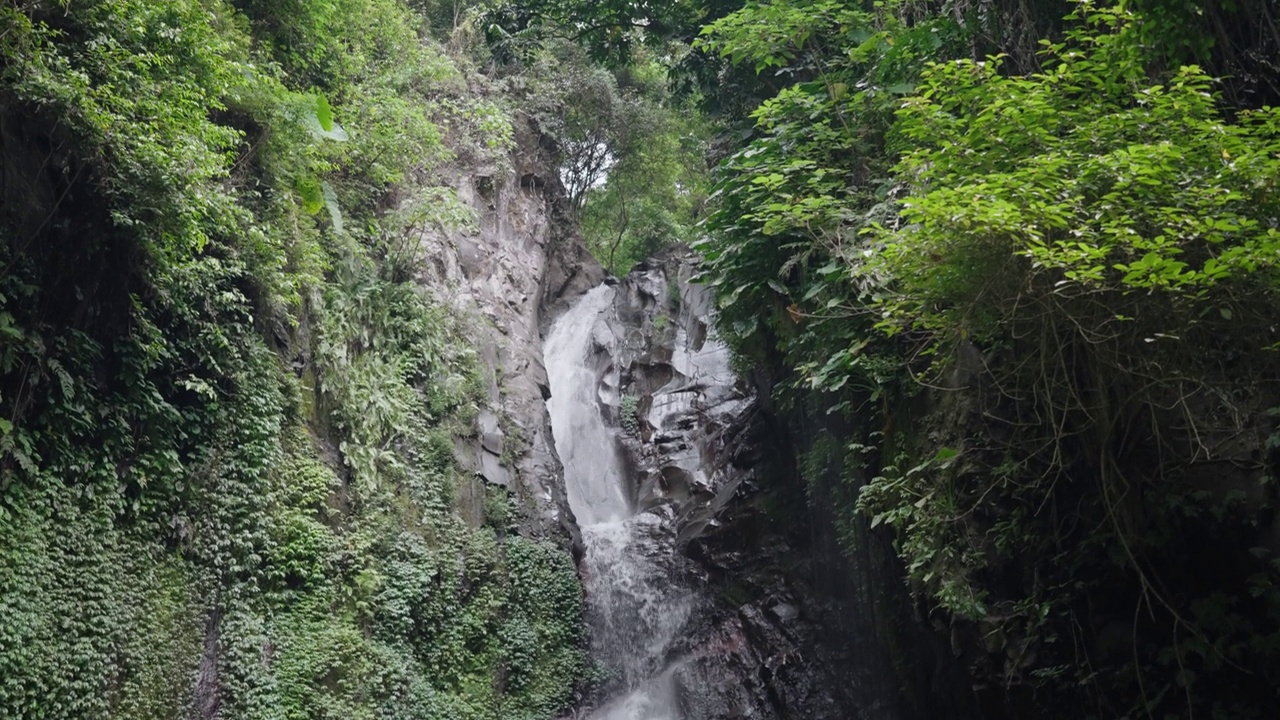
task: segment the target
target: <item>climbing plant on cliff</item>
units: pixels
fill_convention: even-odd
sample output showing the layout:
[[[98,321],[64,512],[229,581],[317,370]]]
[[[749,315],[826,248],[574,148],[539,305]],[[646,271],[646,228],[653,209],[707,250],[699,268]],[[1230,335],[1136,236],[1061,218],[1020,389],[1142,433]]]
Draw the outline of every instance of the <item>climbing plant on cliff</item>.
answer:
[[[626,124],[632,129],[627,143],[611,149],[612,161],[599,183],[584,190],[580,223],[589,249],[609,270],[623,275],[636,263],[668,247],[693,241],[705,213],[708,179],[705,157],[710,126],[702,121],[689,100],[674,97],[667,86],[667,70],[652,58],[635,62],[619,75],[619,92],[631,98]]]
[[[1211,332],[1232,334],[1247,323],[1248,303],[1268,301],[1280,235],[1273,222],[1280,212],[1273,181],[1279,168],[1280,112],[1270,107],[1226,117],[1216,107],[1212,79],[1197,66],[1184,66],[1161,84],[1149,82],[1133,19],[1117,12],[1089,11],[1064,42],[1049,45],[1044,54],[1045,73],[1030,77],[1003,77],[1000,58],[930,65],[917,92],[899,112],[895,132],[904,155],[895,175],[911,189],[895,229],[868,233],[883,248],[866,267],[894,279],[895,293],[883,301],[885,329],[912,327],[956,337],[984,337],[1010,318],[1019,297],[1052,296],[1070,304],[1090,295],[1119,323],[1126,323],[1153,296],[1188,315],[1165,315],[1166,331],[1176,333],[1206,322],[1230,320]],[[1084,307],[1074,306],[1060,315],[1080,318]]]
[[[417,34],[422,21],[394,0],[229,3],[218,0],[34,0],[0,6],[0,573],[0,715],[7,717],[378,717],[551,718],[565,707],[581,674],[580,593],[569,554],[554,543],[514,536],[505,493],[486,505],[488,516],[462,506],[451,441],[475,417],[477,367],[454,318],[408,278],[413,258],[397,241],[406,222],[447,226],[458,221],[455,202],[434,202],[408,219],[385,209],[415,192],[448,200],[449,189],[430,180],[447,159],[498,157],[510,147],[511,125],[498,101],[472,93],[467,78],[434,42]]]
[[[596,63],[580,46],[548,39],[527,59],[513,62],[503,70],[511,75],[507,80],[525,98],[522,107],[547,139],[575,221],[579,221],[587,246],[601,263],[616,273],[626,273],[634,263],[670,245],[690,241],[704,213],[707,179],[705,153],[709,127],[687,116],[694,110],[689,100],[676,97],[668,88],[666,67],[651,54],[638,50],[628,66],[610,69]]]
[[[837,2],[753,4],[706,27],[699,42],[702,48],[762,73],[776,73],[797,79],[754,111],[751,142],[719,164],[708,238],[698,246],[706,257],[707,281],[717,289],[723,331],[745,357],[766,357],[775,345],[784,363],[796,365],[795,389],[837,391],[851,383],[876,393],[896,376],[896,352],[871,332],[872,318],[859,310],[870,288],[844,270],[867,249],[856,242],[858,228],[875,219],[893,216],[891,158],[883,144],[895,110],[928,59],[956,52],[962,33],[948,18],[932,18],[908,26],[884,5],[870,10]]]

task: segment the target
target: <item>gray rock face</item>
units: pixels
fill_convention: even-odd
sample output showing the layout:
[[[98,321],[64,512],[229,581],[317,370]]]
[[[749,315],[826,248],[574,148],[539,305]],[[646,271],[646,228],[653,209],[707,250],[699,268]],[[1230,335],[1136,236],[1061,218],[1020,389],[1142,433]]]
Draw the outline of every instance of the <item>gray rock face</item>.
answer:
[[[601,312],[594,328],[591,365],[597,369],[591,391],[621,453],[625,470],[624,493],[636,514],[630,525],[649,529],[632,535],[628,565],[663,567],[663,573],[646,573],[650,594],[672,615],[664,627],[679,629],[647,648],[619,631],[616,618],[602,617],[611,605],[626,605],[597,577],[601,538],[589,536],[585,583],[596,633],[650,654],[641,658],[617,658],[613,640],[595,652],[607,665],[621,665],[630,682],[606,687],[594,720],[645,720],[674,717],[690,720],[742,718],[779,719],[884,719],[964,718],[967,687],[939,639],[912,620],[897,566],[874,559],[892,556],[871,547],[878,540],[866,537],[867,557],[857,562],[841,557],[819,509],[806,507],[804,486],[797,486],[789,433],[752,385],[734,371],[727,347],[715,336],[711,292],[691,282],[696,260],[688,251],[676,251],[642,265],[615,285],[612,306]],[[634,628],[664,626],[647,617]],[[636,684],[637,668],[647,681]]]
[[[684,659],[674,670],[685,718],[858,718],[858,709],[841,703],[837,665],[821,651],[818,630],[802,609],[806,598],[795,596],[785,572],[788,549],[761,518],[752,518],[738,507],[750,504],[756,482],[758,409],[754,393],[731,367],[729,350],[714,334],[711,292],[691,282],[695,260],[679,252],[638,269],[620,284],[615,305],[619,336],[620,423],[625,429],[623,445],[634,469],[636,501],[641,507],[670,506],[679,549],[701,576],[704,604],[690,629]],[[634,418],[625,417],[634,405]]]
[[[650,682],[597,710],[595,718],[646,718],[653,707],[677,707],[683,720],[710,718],[925,718],[907,699],[874,628],[899,620],[878,613],[875,597],[852,604],[861,614],[850,619],[840,598],[861,592],[829,577],[849,571],[845,565],[821,560],[837,556],[833,545],[808,528],[780,526],[776,505],[804,495],[793,486],[786,501],[769,489],[776,479],[758,476],[785,444],[785,433],[746,380],[733,371],[727,349],[714,337],[711,293],[690,282],[695,262],[688,252],[676,252],[647,264],[615,284],[612,303],[593,331],[600,415],[611,429],[628,478],[624,492],[642,527],[619,552],[645,555],[638,567],[658,567],[671,586],[654,590],[657,595],[681,599],[668,605],[681,617],[646,618],[647,626],[665,628],[660,650],[645,658],[613,658],[623,674],[650,677]],[[587,291],[605,281],[605,273],[587,253],[566,215],[563,192],[527,128],[509,165],[459,173],[453,182],[458,199],[476,215],[472,229],[423,233],[420,284],[465,317],[485,373],[486,399],[472,433],[455,439],[456,459],[481,482],[506,489],[517,501],[521,534],[560,539],[581,558],[583,537],[567,500],[562,466],[552,438],[546,403],[551,393],[542,347],[551,322]],[[619,592],[614,581],[590,574],[582,564],[588,597]],[[612,637],[625,638],[627,618],[602,617],[594,610],[593,625],[608,627]],[[621,688],[607,684],[594,706]],[[895,567],[874,570],[898,583]],[[937,688],[923,684],[915,692],[928,694]],[[612,539],[592,538],[603,548]]]
[[[457,439],[454,452],[462,468],[489,484],[503,487],[513,494],[521,511],[520,532],[533,536],[559,535],[578,539],[565,498],[560,464],[551,441],[545,403],[549,388],[542,358],[543,313],[562,294],[580,292],[602,281],[605,273],[584,249],[565,217],[565,195],[531,128],[517,124],[516,151],[502,166],[467,169],[449,180],[459,200],[476,218],[471,228],[448,231],[426,231],[421,235],[419,283],[467,319],[470,341],[479,353],[488,396],[473,435]],[[399,211],[412,213],[414,203],[439,202],[436,197],[405,201]]]
[[[596,650],[598,656],[628,679],[627,687],[607,686],[604,696],[615,697],[591,717],[636,719],[669,716],[652,708],[678,705],[681,718],[834,718],[883,717],[874,706],[860,706],[841,673],[848,659],[826,650],[813,599],[792,575],[796,552],[756,506],[760,411],[753,391],[732,369],[728,350],[715,336],[710,292],[691,282],[695,260],[687,251],[678,251],[640,267],[616,285],[611,308],[601,313],[594,329],[595,396],[607,425],[612,427],[626,467],[624,491],[636,514],[626,552],[645,555],[626,562],[665,568],[663,573],[644,573],[647,582],[670,586],[647,589],[673,617],[630,622],[630,627],[644,633],[661,626],[671,631],[654,643],[626,637],[627,620],[608,616],[612,607],[627,606],[627,598],[612,597],[622,591],[592,575],[604,571],[587,561],[584,579],[596,634],[615,639]],[[588,537],[589,556],[609,551],[609,537]],[[616,657],[618,644],[649,653],[646,657]],[[674,692],[676,701],[654,700]],[[600,526],[585,530],[600,535]]]

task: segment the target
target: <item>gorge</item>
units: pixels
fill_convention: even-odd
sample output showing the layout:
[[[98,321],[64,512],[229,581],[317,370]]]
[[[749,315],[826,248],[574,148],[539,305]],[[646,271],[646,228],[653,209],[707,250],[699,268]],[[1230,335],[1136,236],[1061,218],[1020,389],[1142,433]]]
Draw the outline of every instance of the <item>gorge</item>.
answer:
[[[14,0],[0,3],[0,717],[29,720],[1267,720],[1280,714],[1280,76],[1275,1],[1089,0],[686,0]]]

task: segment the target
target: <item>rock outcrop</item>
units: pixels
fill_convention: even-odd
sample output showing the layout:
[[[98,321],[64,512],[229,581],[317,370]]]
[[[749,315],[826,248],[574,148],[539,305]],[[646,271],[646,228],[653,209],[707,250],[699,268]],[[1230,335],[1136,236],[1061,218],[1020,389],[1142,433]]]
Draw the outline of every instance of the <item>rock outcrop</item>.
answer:
[[[574,297],[602,281],[606,273],[583,246],[573,223],[566,221],[567,205],[564,192],[532,126],[517,124],[516,150],[507,163],[460,173],[450,180],[459,200],[470,210],[476,221],[466,229],[424,235],[422,251],[427,259],[420,271],[420,283],[468,321],[475,349],[480,353],[488,403],[481,409],[475,435],[456,439],[455,454],[461,467],[483,483],[504,487],[515,496],[521,512],[521,532],[534,536],[563,532],[577,540],[577,530],[565,499],[561,469],[550,434],[545,402],[550,393],[542,357],[542,334],[547,309],[561,308],[560,297]]]
[[[601,411],[616,434],[630,481],[630,500],[645,514],[652,538],[635,546],[668,571],[671,582],[692,588],[692,610],[658,664],[667,668],[660,682],[674,684],[684,718],[924,718],[939,707],[949,708],[961,683],[952,676],[946,651],[931,634],[909,627],[910,642],[928,646],[922,659],[901,647],[906,601],[890,552],[868,551],[880,559],[856,569],[840,556],[820,509],[804,507],[788,432],[751,379],[737,374],[713,327],[714,305],[709,290],[692,282],[697,260],[688,250],[676,250],[641,265],[625,279],[610,279],[586,250],[567,216],[563,193],[532,131],[525,127],[510,165],[462,172],[451,183],[477,220],[470,229],[424,235],[420,283],[469,321],[485,373],[486,399],[473,434],[456,439],[455,456],[477,483],[504,487],[517,498],[519,532],[536,537],[559,537],[581,555],[581,535],[568,504],[545,402],[550,393],[542,347],[550,322],[589,289],[605,281],[615,285],[612,312],[603,313],[599,334]]]

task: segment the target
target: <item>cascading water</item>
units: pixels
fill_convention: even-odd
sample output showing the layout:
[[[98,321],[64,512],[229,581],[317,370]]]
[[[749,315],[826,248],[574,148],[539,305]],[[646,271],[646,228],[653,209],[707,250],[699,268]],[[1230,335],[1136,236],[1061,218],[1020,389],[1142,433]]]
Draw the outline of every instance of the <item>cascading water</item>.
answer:
[[[593,361],[597,318],[613,302],[614,290],[602,284],[584,295],[553,327],[545,343],[544,357],[552,393],[548,405],[557,451],[564,466],[569,504],[580,525],[584,527],[620,520],[630,515],[630,504],[624,491],[621,470],[613,435],[603,422],[599,410],[601,386],[598,369]]]
[[[609,351],[613,338],[600,316],[612,307],[615,290],[603,284],[584,295],[553,327],[545,343],[544,357],[552,393],[548,407],[557,449],[563,464],[569,503],[581,527],[586,551],[582,566],[595,657],[618,674],[623,689],[619,696],[592,715],[593,720],[680,720],[679,704],[671,664],[672,647],[694,608],[694,595],[673,578],[674,529],[660,511],[635,514],[615,435],[603,420],[601,403],[617,404],[617,379]]]
[[[671,254],[644,262],[623,278],[585,294],[553,327],[543,346],[552,394],[548,407],[556,447],[563,462],[568,499],[581,527],[586,552],[580,563],[596,662],[614,674],[588,705],[575,709],[574,720],[786,720],[794,718],[911,720],[915,718],[973,717],[961,707],[969,689],[958,669],[949,672],[950,648],[904,629],[886,627],[898,617],[884,612],[894,600],[885,589],[900,582],[893,565],[870,544],[853,567],[837,563],[828,530],[777,525],[778,518],[804,518],[777,503],[794,478],[786,469],[790,451],[768,408],[759,405],[752,384],[733,371],[730,352],[715,331],[715,302],[711,289],[692,282],[699,261],[692,254]],[[839,568],[840,585],[825,583],[827,568]]]

